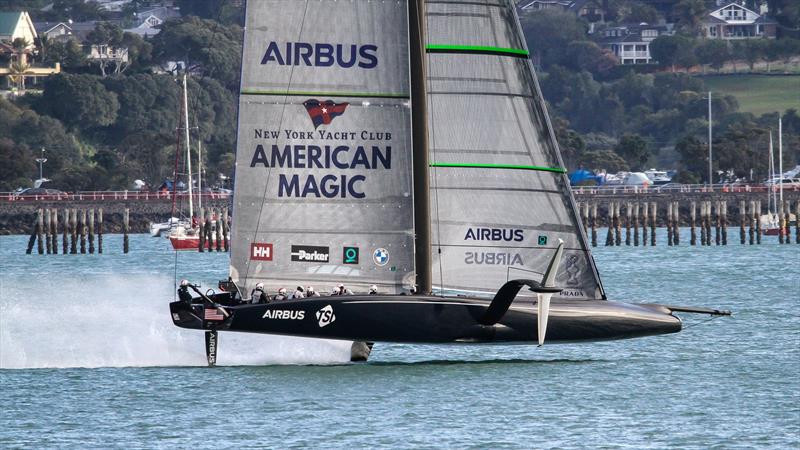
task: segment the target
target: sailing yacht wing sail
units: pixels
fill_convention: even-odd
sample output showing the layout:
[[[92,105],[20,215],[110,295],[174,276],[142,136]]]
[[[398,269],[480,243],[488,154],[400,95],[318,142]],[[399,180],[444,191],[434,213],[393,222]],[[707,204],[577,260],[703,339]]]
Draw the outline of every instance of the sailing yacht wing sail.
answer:
[[[518,22],[513,2],[509,0],[426,2],[426,76],[431,198],[432,274],[433,284],[446,291],[462,291],[491,294],[508,280],[541,277],[560,239],[565,242],[562,262],[554,284],[565,289],[557,296],[579,299],[601,299],[605,296],[574,206],[567,179]]]
[[[318,291],[343,283],[356,291],[374,284],[383,292],[395,293],[414,284],[413,205],[411,163],[411,133],[409,95],[408,6],[406,1],[262,0],[248,2],[239,107],[231,262],[231,277],[248,292],[260,281],[269,289],[314,285]]]

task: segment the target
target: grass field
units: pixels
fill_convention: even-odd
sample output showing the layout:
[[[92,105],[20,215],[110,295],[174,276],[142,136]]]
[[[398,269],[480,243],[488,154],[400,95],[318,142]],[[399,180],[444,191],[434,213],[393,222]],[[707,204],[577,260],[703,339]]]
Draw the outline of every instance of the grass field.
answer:
[[[756,115],[772,112],[782,112],[790,108],[800,110],[800,75],[786,76],[745,75],[702,76],[705,85],[713,92],[736,96],[739,103],[740,111],[752,113]]]

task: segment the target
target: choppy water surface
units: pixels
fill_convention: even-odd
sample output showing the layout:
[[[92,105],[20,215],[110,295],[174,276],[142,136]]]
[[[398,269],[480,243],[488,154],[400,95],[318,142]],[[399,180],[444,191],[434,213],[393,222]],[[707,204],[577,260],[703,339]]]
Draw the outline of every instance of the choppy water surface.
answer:
[[[5,402],[0,410],[0,448],[188,448],[330,447],[334,448],[465,447],[758,448],[800,448],[800,246],[770,243],[759,246],[692,247],[600,247],[594,253],[610,299],[720,307],[735,310],[735,316],[706,322],[703,316],[685,316],[688,329],[673,335],[597,344],[529,346],[463,346],[377,345],[368,364],[348,364],[349,348],[346,343],[254,335],[220,334],[220,368],[205,369],[202,333],[172,327],[166,307],[173,294],[175,256],[165,240],[134,235],[130,254],[122,256],[120,236],[106,236],[104,256],[24,255],[26,237],[0,237],[0,379]],[[227,255],[190,253],[178,255],[180,274],[209,286],[227,273]]]

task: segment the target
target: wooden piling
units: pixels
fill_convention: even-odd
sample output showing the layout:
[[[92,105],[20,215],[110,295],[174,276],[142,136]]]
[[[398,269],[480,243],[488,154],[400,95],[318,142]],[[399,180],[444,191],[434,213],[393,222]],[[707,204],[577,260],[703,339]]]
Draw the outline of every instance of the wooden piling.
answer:
[[[796,204],[795,213],[795,240],[796,244],[800,244],[800,200],[798,200]]]
[[[125,208],[123,216],[123,251],[126,255],[129,251],[129,212],[129,208]]]
[[[746,234],[745,230],[746,214],[745,204],[746,206],[745,200],[741,200],[739,204],[739,208],[740,230],[740,244],[744,245],[746,242]]]
[[[215,234],[215,248],[217,252],[222,251],[222,225],[223,221],[219,211],[215,210],[216,221]]]
[[[50,234],[51,228],[51,218],[50,209],[43,209],[44,219],[44,224],[45,246],[46,254],[51,254],[51,232]]]
[[[621,206],[620,202],[614,202],[614,214],[615,236],[615,245],[620,247],[621,243]]]
[[[673,208],[673,244],[677,246],[680,242],[680,233],[679,229],[680,225],[680,215],[679,202],[675,200]]]
[[[700,245],[705,247],[706,243],[706,237],[707,239],[706,232],[706,202],[701,200],[700,205],[699,211],[700,219],[699,229],[700,227]]]
[[[642,207],[642,245],[647,247],[648,243],[648,234],[649,212],[649,202],[643,202]]]
[[[657,203],[652,201],[651,206],[651,242],[651,246],[656,246],[656,238],[657,216]]]
[[[625,215],[625,242],[626,246],[631,246],[631,223],[632,205],[630,202],[626,202]]]
[[[695,230],[696,222],[696,202],[692,201],[690,204],[690,227],[691,225],[690,234],[690,245],[695,246],[697,242],[696,239],[696,228]]]
[[[69,244],[68,246],[69,224],[69,209],[65,208],[63,211],[63,218],[62,241],[62,254],[68,254],[68,250]]]
[[[79,224],[80,246],[80,254],[86,254],[86,210],[81,210],[79,213]]]
[[[197,231],[199,234],[199,240],[198,251],[202,253],[204,251],[205,237],[204,223],[205,217],[205,208],[200,208],[199,216],[197,221],[198,225]]]
[[[706,245],[710,247],[712,238],[711,239],[712,215],[712,202],[707,200],[706,215]]]
[[[89,209],[88,216],[88,235],[89,253],[94,255],[95,251],[95,247],[94,243],[95,233],[94,227],[95,223],[95,213],[94,209]]]
[[[589,203],[585,201],[582,205],[581,211],[582,221],[584,230],[588,233],[589,227]],[[223,208],[223,213],[225,216],[223,219],[227,229],[227,208]],[[224,240],[224,235],[223,238]],[[226,250],[227,252],[227,247]]]
[[[727,201],[722,201],[721,204],[722,208],[721,211],[722,217],[721,215],[722,235],[722,245],[727,245]]]
[[[673,233],[672,224],[673,206],[672,202],[668,202],[667,205],[666,224],[667,230],[667,234],[668,246],[673,246]]]
[[[205,238],[208,252],[212,252],[212,232],[211,230],[212,226],[211,221],[212,223],[212,211],[210,207],[206,212],[205,222],[204,226]]]
[[[227,207],[223,208],[222,227],[223,227],[222,232],[222,236],[224,247],[224,251],[227,252],[229,251],[229,243],[228,236],[229,232],[228,211]],[[586,203],[585,208],[585,217],[588,224],[588,218],[589,212],[588,203]]]
[[[103,254],[103,208],[98,209],[97,225],[98,249],[98,254]]]
[[[597,247],[597,216],[598,210],[597,203],[593,203],[592,208],[591,237],[593,247]]]
[[[787,244],[791,243],[790,223],[791,207],[790,202],[786,199],[784,207],[784,212],[785,216],[784,217],[783,226],[781,229],[781,233],[784,234],[784,243]],[[796,220],[798,219],[796,216]]]
[[[70,211],[70,254],[77,254],[77,210],[73,208]]]
[[[634,246],[639,246],[639,218],[640,206],[638,201],[633,206],[633,228]]]
[[[762,212],[761,201],[756,201],[755,211],[754,212],[755,214],[754,219],[756,223],[756,243],[760,245],[762,237],[762,229],[761,216]]]
[[[58,254],[58,212],[56,208],[51,211],[51,223],[52,231],[51,229],[52,240],[51,245],[52,243],[52,254]]]
[[[36,235],[37,251],[39,255],[44,254],[44,249],[42,233],[43,233],[43,211],[40,207],[37,211],[36,228]]]
[[[605,244],[605,246],[609,246],[613,245],[613,202],[609,202],[607,206],[607,234]]]
[[[27,244],[26,254],[32,254],[32,251],[35,244],[38,233],[37,234],[38,223],[38,219],[39,218],[35,219],[33,229],[29,238],[28,245]]]
[[[755,205],[756,205],[755,201],[750,201],[750,206],[748,218],[749,228],[748,227],[749,244],[752,245],[755,243],[755,224],[756,220]]]
[[[714,205],[714,209],[715,217],[714,215],[715,238],[715,243],[717,246],[721,245],[721,214],[720,210],[721,206],[721,201],[716,201]]]

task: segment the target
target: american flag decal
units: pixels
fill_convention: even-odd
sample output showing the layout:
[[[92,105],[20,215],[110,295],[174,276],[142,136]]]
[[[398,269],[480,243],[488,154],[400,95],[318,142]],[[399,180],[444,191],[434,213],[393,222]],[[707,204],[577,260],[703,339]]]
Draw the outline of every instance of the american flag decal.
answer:
[[[216,308],[207,308],[205,309],[204,310],[204,319],[208,321],[221,321],[225,319],[224,315],[219,312]]]

